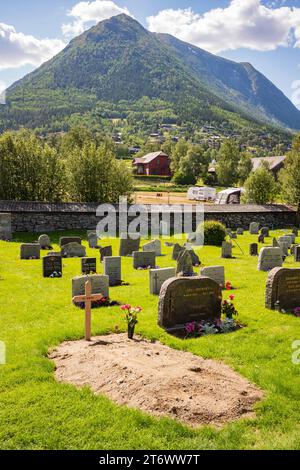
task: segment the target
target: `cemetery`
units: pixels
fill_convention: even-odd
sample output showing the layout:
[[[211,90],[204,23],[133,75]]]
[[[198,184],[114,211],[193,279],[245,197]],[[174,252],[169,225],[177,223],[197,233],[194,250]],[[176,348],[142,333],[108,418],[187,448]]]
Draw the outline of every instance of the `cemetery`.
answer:
[[[10,418],[13,435],[9,446],[19,448],[80,448],[84,445],[91,449],[101,446],[124,448],[157,447],[173,449],[188,448],[217,449],[266,448],[289,448],[297,446],[299,415],[299,355],[293,346],[300,337],[300,240],[291,228],[278,230],[253,225],[236,231],[236,239],[228,235],[221,246],[198,246],[176,238],[127,240],[118,238],[98,239],[92,231],[44,232],[42,238],[33,233],[15,233],[0,242],[0,284],[2,295],[8,300],[1,314],[2,337],[7,346],[7,364],[0,369],[4,387],[2,412]],[[20,415],[27,429],[25,435],[19,424]],[[263,228],[264,243],[257,242]]]

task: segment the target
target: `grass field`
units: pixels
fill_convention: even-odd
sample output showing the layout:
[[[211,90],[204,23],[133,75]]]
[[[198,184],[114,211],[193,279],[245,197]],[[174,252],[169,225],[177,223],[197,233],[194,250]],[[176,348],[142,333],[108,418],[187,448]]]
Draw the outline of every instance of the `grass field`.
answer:
[[[193,430],[167,418],[157,419],[138,411],[118,406],[103,396],[94,396],[88,388],[79,391],[74,386],[58,383],[54,379],[54,364],[47,359],[47,350],[65,340],[75,340],[83,337],[83,312],[73,306],[71,300],[71,277],[80,274],[80,259],[64,259],[63,279],[42,279],[42,261],[19,261],[20,241],[35,240],[35,235],[20,235],[11,243],[0,242],[0,292],[1,298],[0,339],[6,343],[8,364],[0,366],[0,449],[217,449],[300,449],[300,366],[292,363],[292,343],[300,338],[300,319],[266,310],[264,306],[264,293],[267,274],[256,270],[257,258],[248,257],[248,245],[258,237],[246,234],[238,239],[246,255],[233,248],[236,259],[220,260],[220,248],[208,247],[197,250],[203,265],[224,264],[226,268],[226,277],[236,288],[235,295],[240,321],[248,326],[244,329],[234,333],[188,340],[180,340],[169,335],[156,325],[158,298],[148,295],[148,272],[133,271],[131,258],[122,259],[123,277],[131,286],[111,288],[111,299],[144,307],[136,331],[150,339],[156,339],[172,347],[192,352],[203,357],[222,360],[263,389],[266,398],[256,407],[256,419],[235,422],[218,429],[208,426]],[[119,307],[93,310],[92,327],[93,335],[108,333],[117,325],[125,332],[125,327]],[[170,248],[164,247],[165,257],[158,258],[157,262],[161,267],[173,265]],[[118,254],[118,240],[113,240],[114,255]],[[288,267],[295,266],[291,256],[284,265]],[[58,233],[51,237],[55,248],[58,240]],[[88,254],[94,254],[94,250],[87,250]]]

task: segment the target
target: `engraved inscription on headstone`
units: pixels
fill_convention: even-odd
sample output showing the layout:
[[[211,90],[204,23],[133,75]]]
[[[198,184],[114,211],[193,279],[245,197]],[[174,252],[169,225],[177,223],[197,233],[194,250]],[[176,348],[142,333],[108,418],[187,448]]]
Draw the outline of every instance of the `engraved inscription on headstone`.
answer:
[[[283,262],[281,248],[271,247],[265,247],[260,250],[258,264],[258,270],[265,271],[269,271],[274,268],[277,267],[282,267]]]
[[[55,277],[61,277],[62,275],[62,259],[59,252],[59,256],[57,255],[46,255],[43,259],[43,276],[44,278]]]
[[[161,288],[159,298],[158,325],[167,329],[176,329],[182,328],[187,323],[195,321],[212,321],[221,317],[222,290],[219,284],[212,280],[206,277],[191,277],[189,278],[173,278],[166,281]]]

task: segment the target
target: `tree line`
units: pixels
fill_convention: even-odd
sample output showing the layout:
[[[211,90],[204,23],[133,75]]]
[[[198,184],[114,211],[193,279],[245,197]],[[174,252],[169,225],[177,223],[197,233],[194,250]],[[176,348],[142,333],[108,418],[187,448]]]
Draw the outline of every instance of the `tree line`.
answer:
[[[38,137],[31,131],[24,129],[14,132],[6,132],[0,136],[0,200],[61,202],[65,201],[88,202],[102,202],[117,203],[120,196],[130,196],[133,190],[133,182],[131,173],[124,162],[117,160],[115,155],[113,142],[105,139],[97,139],[87,130],[83,128],[75,128],[60,138],[47,141]]]

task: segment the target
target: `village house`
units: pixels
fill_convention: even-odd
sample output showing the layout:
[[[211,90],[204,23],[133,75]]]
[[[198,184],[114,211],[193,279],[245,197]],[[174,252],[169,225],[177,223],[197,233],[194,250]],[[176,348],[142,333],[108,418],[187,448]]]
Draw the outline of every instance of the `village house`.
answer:
[[[252,171],[256,171],[262,164],[266,163],[276,179],[278,178],[279,171],[284,167],[284,163],[286,158],[286,156],[273,156],[269,157],[259,157],[253,158],[251,159],[252,163]]]
[[[135,171],[136,175],[145,175],[149,176],[152,175],[167,176],[171,176],[170,161],[170,157],[165,153],[161,151],[150,153],[141,158],[136,158],[133,160],[133,164]]]

